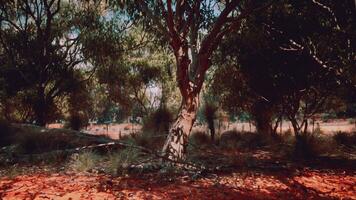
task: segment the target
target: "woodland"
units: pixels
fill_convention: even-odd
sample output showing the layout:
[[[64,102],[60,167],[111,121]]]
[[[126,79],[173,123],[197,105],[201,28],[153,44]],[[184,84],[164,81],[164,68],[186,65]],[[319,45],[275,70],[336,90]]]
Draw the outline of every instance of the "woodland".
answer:
[[[0,199],[356,199],[356,0],[105,0],[0,0]]]

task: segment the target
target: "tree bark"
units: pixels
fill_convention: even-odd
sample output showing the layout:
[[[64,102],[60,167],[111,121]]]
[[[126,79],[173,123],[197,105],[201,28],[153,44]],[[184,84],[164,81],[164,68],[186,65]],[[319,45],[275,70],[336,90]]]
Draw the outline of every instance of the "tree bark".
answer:
[[[33,108],[36,122],[36,125],[41,126],[45,126],[47,121],[46,117],[48,109],[46,108],[48,108],[44,94],[44,90],[45,89],[42,88],[38,89],[38,96],[34,103],[34,104]]]
[[[272,135],[273,130],[272,123],[272,111],[269,105],[265,102],[258,102],[254,105],[252,114],[253,114],[256,125],[256,129],[257,133],[265,135]]]
[[[297,138],[300,134],[300,128],[298,124],[297,119],[293,118],[290,118],[290,121],[292,125],[294,132],[294,133]]]
[[[183,98],[180,111],[177,118],[175,122],[172,126],[169,132],[167,139],[163,148],[163,153],[167,155],[170,159],[177,160],[184,160],[185,158],[187,147],[188,142],[188,138],[194,123],[196,119],[197,112],[199,105],[199,94],[192,94],[188,96]]]

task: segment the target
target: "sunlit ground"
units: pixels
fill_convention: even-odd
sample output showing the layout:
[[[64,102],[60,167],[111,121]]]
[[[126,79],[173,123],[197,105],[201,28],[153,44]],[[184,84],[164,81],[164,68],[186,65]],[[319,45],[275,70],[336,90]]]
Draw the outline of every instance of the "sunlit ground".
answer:
[[[3,178],[0,181],[0,190],[1,198],[5,200],[22,199],[135,199],[328,199],[332,198],[343,199],[356,199],[356,175],[343,172],[331,172],[304,169],[295,174],[289,174],[286,172],[278,172],[268,173],[252,171],[253,172],[240,172],[216,176],[212,175],[208,177],[200,179],[194,181],[185,176],[176,177],[172,179],[164,178],[154,174],[148,174],[139,177],[123,178],[112,178],[108,176],[92,174],[57,173],[51,174],[41,173],[30,175],[19,176],[13,179]]]

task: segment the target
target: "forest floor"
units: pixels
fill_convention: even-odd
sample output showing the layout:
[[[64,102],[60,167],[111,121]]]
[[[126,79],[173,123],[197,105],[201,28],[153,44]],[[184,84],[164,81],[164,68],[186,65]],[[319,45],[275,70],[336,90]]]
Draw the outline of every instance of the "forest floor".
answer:
[[[193,180],[186,176],[164,179],[156,174],[147,174],[134,177],[121,177],[113,178],[106,175],[70,173],[52,173],[40,172],[33,174],[18,176],[12,179],[4,178],[0,179],[0,190],[1,198],[5,200],[24,199],[137,199],[356,199],[356,176],[347,172],[327,171],[304,169],[294,175],[284,172],[248,171],[229,174],[222,174],[215,177],[209,177]]]
[[[250,142],[247,148],[223,148],[216,145],[202,145],[193,151],[192,155],[188,160],[206,167],[205,169],[195,170],[186,169],[176,170],[162,167],[158,169],[137,171],[131,171],[118,175],[109,174],[100,168],[108,165],[105,160],[94,162],[95,167],[81,172],[73,170],[66,161],[59,160],[55,162],[18,163],[0,166],[0,199],[6,200],[39,199],[69,199],[73,200],[106,199],[209,199],[319,199],[356,199],[356,159],[352,156],[341,157],[337,156],[319,156],[312,159],[302,160],[294,159],[278,153],[275,149],[269,146],[253,147]],[[84,140],[91,140],[91,137]]]
[[[2,175],[0,179],[0,199],[6,200],[25,199],[69,199],[73,200],[80,199],[185,199],[310,199],[356,199],[356,181],[355,162],[345,162],[334,160],[309,163],[284,163],[265,161],[247,167],[224,169],[206,173],[163,173],[159,171],[144,173],[135,173],[123,176],[113,176],[96,171],[88,172],[77,172],[68,170],[64,167],[59,165],[27,166],[16,166],[22,170],[10,178],[7,171],[1,171]]]

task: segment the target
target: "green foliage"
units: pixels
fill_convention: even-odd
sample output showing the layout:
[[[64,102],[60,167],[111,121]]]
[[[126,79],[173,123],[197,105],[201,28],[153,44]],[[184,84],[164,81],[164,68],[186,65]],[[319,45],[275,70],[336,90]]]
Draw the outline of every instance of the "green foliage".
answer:
[[[165,49],[153,43],[148,37],[147,33],[143,32],[142,27],[136,26],[124,33],[126,38],[122,45],[131,50],[132,51],[126,51],[119,57],[110,57],[101,61],[101,57],[98,58],[100,67],[98,70],[97,75],[98,81],[106,90],[108,98],[114,103],[118,103],[120,106],[125,108],[125,112],[134,117],[147,117],[155,108],[158,103],[160,94],[162,97],[161,102],[165,101],[170,95],[171,80],[168,76],[170,69],[171,60],[170,54],[165,52]],[[158,88],[162,88],[162,93],[152,92],[152,90]],[[111,43],[117,43],[117,40],[112,40]]]
[[[80,53],[82,47],[79,43],[79,33],[75,22],[80,18],[80,15],[76,15],[74,10],[67,3],[58,4],[60,0],[57,0],[48,5],[45,1],[24,1],[18,2],[10,1],[1,6],[1,44],[0,49],[6,49],[9,51],[3,51],[0,60],[1,65],[0,72],[0,79],[5,80],[5,89],[7,97],[18,99],[19,107],[14,109],[15,115],[22,114],[29,117],[25,117],[25,120],[29,120],[43,126],[59,117],[58,101],[71,92],[73,88],[78,82],[76,74],[79,70],[78,65],[83,62],[83,58]],[[21,113],[24,106],[26,109],[26,113]],[[14,23],[7,23],[10,21]]]
[[[93,100],[89,92],[89,87],[92,85],[89,83],[79,82],[74,86],[72,91],[68,96],[68,112],[69,116],[68,123],[68,127],[74,130],[79,130],[87,125],[89,121],[90,115],[93,111]],[[83,75],[79,74],[78,74],[79,77]],[[77,78],[80,79],[82,78]]]
[[[222,43],[215,56],[216,68],[210,90],[218,96],[223,108],[235,114],[243,112],[247,112],[253,115],[258,127],[262,118],[268,125],[272,121],[271,116],[286,115],[290,118],[296,118],[303,115],[310,117],[315,113],[326,112],[334,112],[331,107],[335,108],[340,111],[341,106],[333,106],[335,97],[348,90],[346,97],[343,101],[348,101],[355,91],[351,76],[355,77],[350,67],[352,60],[350,56],[354,54],[353,48],[347,45],[347,40],[352,41],[353,39],[343,34],[340,28],[336,28],[335,19],[321,6],[311,2],[284,1],[278,3],[262,12],[258,12],[250,16],[239,30],[227,37]],[[325,5],[330,6],[331,12],[335,10],[335,16],[339,22],[349,33],[354,32],[354,25],[349,24],[354,19],[349,8],[350,2],[337,3],[328,1]],[[266,104],[265,109],[258,105],[262,103]],[[264,117],[266,113],[270,113],[270,117]],[[324,41],[335,41],[332,43]]]

